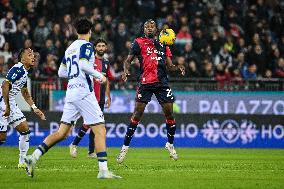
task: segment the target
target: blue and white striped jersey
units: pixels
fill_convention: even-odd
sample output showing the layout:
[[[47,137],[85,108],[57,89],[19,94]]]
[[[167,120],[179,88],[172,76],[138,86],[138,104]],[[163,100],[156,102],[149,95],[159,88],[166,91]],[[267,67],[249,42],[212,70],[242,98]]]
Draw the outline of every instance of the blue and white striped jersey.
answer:
[[[6,80],[11,84],[11,87],[9,93],[9,100],[11,101],[15,100],[15,98],[21,90],[22,88],[27,86],[28,72],[25,68],[23,64],[20,62],[16,64],[9,70],[9,71],[6,76]],[[1,89],[0,95],[0,99],[2,99],[2,91]]]
[[[75,41],[66,49],[65,54],[61,64],[65,66],[66,68],[68,80],[68,84],[66,94],[66,102],[73,102],[82,99],[88,95],[93,93],[93,76],[87,74],[81,69],[79,61],[81,60],[85,60],[90,64],[91,64],[93,68],[94,60],[94,53],[93,46],[90,42],[83,40],[79,39]]]

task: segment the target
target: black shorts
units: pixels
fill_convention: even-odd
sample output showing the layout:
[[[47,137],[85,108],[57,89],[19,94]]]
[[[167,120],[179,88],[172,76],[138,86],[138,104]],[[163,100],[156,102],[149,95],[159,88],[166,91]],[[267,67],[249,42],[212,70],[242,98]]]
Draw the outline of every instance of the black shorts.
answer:
[[[101,111],[104,112],[104,104],[99,104]]]
[[[168,84],[164,84],[159,82],[160,83],[142,84],[138,84],[136,94],[136,102],[139,102],[146,103],[146,104],[151,101],[151,98],[154,93],[159,103],[173,103],[175,100],[175,98],[170,87],[169,88]]]

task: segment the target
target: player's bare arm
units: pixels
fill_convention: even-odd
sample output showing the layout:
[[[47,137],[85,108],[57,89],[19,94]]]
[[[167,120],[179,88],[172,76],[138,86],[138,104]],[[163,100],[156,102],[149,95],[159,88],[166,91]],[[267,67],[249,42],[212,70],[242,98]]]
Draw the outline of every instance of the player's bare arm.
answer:
[[[107,98],[106,102],[106,106],[108,109],[111,105],[111,101],[110,90],[110,83],[108,79],[107,78],[106,85],[106,89],[105,94]]]
[[[27,88],[25,87],[21,89],[21,91],[22,95],[25,100],[32,108],[36,115],[37,114],[42,120],[46,120],[46,118],[43,112],[35,106],[35,104]]]
[[[9,93],[10,85],[9,81],[5,80],[2,85],[2,91],[4,102],[6,107],[4,115],[4,117],[8,117],[10,114],[10,108],[9,97]]]
[[[122,75],[122,79],[125,83],[127,80],[127,76],[128,76],[130,75],[129,71],[131,63],[133,60],[134,59],[134,55],[128,55],[125,61],[124,62],[124,71]]]
[[[169,57],[167,57],[166,61],[167,65],[167,69],[170,71],[177,71],[179,70],[183,76],[184,74],[185,76],[185,67],[183,65],[179,65],[177,66],[173,64],[171,58]]]

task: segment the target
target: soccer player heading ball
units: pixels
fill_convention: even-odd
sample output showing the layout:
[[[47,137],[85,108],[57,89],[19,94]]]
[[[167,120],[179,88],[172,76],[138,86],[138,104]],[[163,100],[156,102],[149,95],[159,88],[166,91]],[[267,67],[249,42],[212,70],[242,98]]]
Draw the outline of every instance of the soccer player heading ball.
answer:
[[[118,156],[117,157],[117,162],[122,163],[128,151],[130,142],[140,121],[146,106],[151,100],[152,95],[154,94],[162,107],[166,120],[166,124],[168,141],[164,147],[169,151],[171,159],[177,160],[178,156],[174,148],[173,144],[176,127],[176,123],[173,114],[173,103],[175,99],[168,84],[167,69],[170,71],[180,71],[183,76],[185,74],[185,70],[184,66],[176,66],[173,64],[171,59],[172,55],[169,47],[162,44],[157,40],[155,39],[157,32],[156,24],[153,20],[149,20],[144,23],[144,36],[136,38],[133,43],[130,53],[124,63],[124,73],[122,74],[122,78],[125,82],[129,73],[130,64],[135,57],[138,57],[140,64],[140,75],[137,88],[136,101],[134,112],[132,116],[125,136],[124,143]]]

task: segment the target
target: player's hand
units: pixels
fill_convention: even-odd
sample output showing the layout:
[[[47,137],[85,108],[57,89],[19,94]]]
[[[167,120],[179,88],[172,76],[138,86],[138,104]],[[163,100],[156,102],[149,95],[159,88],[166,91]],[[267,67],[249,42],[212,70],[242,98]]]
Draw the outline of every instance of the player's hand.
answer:
[[[181,65],[178,65],[178,68],[183,76],[185,75],[185,66]]]
[[[103,77],[100,81],[100,79],[95,79],[95,81],[101,83],[101,84],[105,84],[107,79],[106,78],[104,75]]]
[[[106,104],[106,108],[110,108],[111,104],[111,97],[107,97]]]
[[[125,83],[127,81],[127,77],[130,75],[129,72],[130,71],[124,71],[122,74],[122,79]]]
[[[105,84],[107,80],[105,76],[103,76],[103,77],[100,81],[101,84]]]
[[[3,115],[5,118],[8,118],[10,114],[10,108],[8,107],[7,106]]]
[[[162,29],[160,33],[161,34],[167,34],[169,33],[165,30],[167,29]]]
[[[40,118],[42,120],[46,120],[45,114],[39,109],[38,108],[34,108],[33,110],[35,114],[37,114]]]

